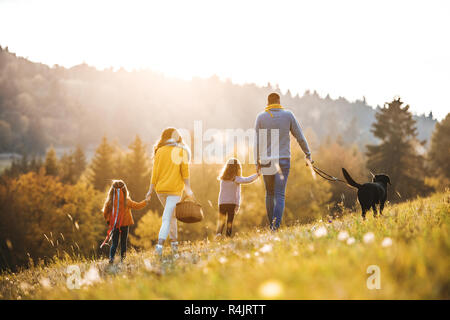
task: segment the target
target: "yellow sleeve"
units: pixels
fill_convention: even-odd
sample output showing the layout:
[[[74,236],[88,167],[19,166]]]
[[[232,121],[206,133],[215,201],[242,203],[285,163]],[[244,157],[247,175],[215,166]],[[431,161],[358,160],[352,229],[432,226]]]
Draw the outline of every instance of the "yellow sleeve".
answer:
[[[189,168],[189,162],[188,155],[187,151],[183,149],[183,158],[181,164],[181,174],[183,179],[188,179],[190,175]]]

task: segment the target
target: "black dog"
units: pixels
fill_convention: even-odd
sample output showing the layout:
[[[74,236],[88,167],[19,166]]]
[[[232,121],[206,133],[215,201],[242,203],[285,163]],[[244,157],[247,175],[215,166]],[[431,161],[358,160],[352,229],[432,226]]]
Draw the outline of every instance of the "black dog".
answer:
[[[376,204],[380,204],[380,215],[384,207],[385,202],[387,198],[387,184],[391,184],[389,176],[382,174],[378,174],[373,176],[373,181],[362,185],[354,181],[343,167],[342,170],[343,174],[348,184],[358,189],[358,199],[362,209],[362,216],[364,220],[366,213],[371,207],[374,213],[375,218],[377,214]]]

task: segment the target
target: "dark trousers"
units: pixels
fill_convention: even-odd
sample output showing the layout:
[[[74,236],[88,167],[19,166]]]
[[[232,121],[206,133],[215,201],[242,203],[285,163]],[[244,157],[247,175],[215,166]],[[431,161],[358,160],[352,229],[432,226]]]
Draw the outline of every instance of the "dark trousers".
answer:
[[[232,225],[235,214],[236,206],[236,204],[220,204],[219,207],[219,219],[217,227],[217,231],[216,234],[222,234],[224,226],[226,220],[227,226],[226,231],[226,235],[227,237],[231,237],[232,231]]]
[[[110,261],[113,261],[115,256],[116,251],[119,243],[119,239],[120,237],[121,251],[121,257],[122,261],[125,258],[127,246],[127,239],[129,228],[128,226],[122,226],[124,227],[120,227],[120,232],[118,228],[113,231],[112,240],[112,244],[110,250]]]
[[[283,158],[278,160],[280,170],[274,174],[268,175],[263,175],[264,182],[266,191],[266,208],[271,231],[272,230],[277,230],[280,226],[281,223],[285,205],[285,192],[290,169],[290,158]]]

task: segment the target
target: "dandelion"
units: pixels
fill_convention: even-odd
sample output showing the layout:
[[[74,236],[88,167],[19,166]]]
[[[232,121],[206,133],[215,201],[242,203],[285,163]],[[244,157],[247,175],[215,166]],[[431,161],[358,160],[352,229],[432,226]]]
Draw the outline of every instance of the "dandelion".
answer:
[[[259,288],[259,292],[262,297],[269,299],[277,298],[278,297],[282,294],[283,290],[283,286],[279,281],[275,280],[271,280],[264,282]]]
[[[388,247],[392,246],[392,239],[388,237],[385,237],[382,242],[382,244],[381,242],[382,247]]]
[[[26,282],[21,282],[19,286],[20,286],[20,288],[22,291],[26,292],[32,287]]]
[[[375,236],[373,232],[370,232],[366,233],[363,237],[363,239],[364,243],[368,244],[373,242],[375,238]]]
[[[267,253],[272,251],[272,245],[268,244],[265,244],[259,251],[263,253]]]
[[[150,259],[144,259],[144,265],[147,271],[152,271],[153,269],[153,268],[150,261],[148,260]]]
[[[319,238],[327,235],[327,229],[323,226],[320,227],[316,230],[314,232],[314,236],[317,238]]]
[[[85,277],[82,281],[82,283],[86,285],[90,285],[92,284],[100,281],[100,275],[98,270],[94,265],[90,267],[90,268],[86,273]]]
[[[349,233],[346,231],[340,231],[337,238],[340,241],[344,241],[348,239],[349,237]]]
[[[351,245],[355,243],[355,238],[354,237],[350,237],[351,238],[348,238],[346,243],[348,244],[346,245]]]
[[[46,289],[50,288],[51,286],[50,280],[48,278],[42,277],[39,282],[42,287]]]
[[[227,258],[225,257],[220,257],[219,260],[220,263],[223,264],[227,262]]]

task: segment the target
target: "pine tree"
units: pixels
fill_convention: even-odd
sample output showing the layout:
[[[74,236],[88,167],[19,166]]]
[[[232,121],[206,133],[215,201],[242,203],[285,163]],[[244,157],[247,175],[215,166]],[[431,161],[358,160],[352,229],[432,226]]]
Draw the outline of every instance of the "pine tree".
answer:
[[[384,107],[377,110],[376,119],[372,126],[372,133],[382,141],[379,145],[368,145],[367,148],[367,167],[374,173],[384,173],[389,175],[393,186],[389,188],[388,200],[395,201],[399,200],[399,196],[404,199],[413,197],[428,192],[429,188],[424,185],[424,158],[416,152],[416,147],[425,143],[417,141],[417,136],[416,123],[409,109],[409,105],[402,107],[403,102],[398,98],[389,103],[386,103]]]
[[[73,161],[73,165],[74,173],[73,171],[75,182],[78,181],[81,176],[85,170],[87,165],[86,157],[84,152],[81,146],[77,145],[75,150],[72,154]]]
[[[114,150],[108,142],[106,137],[104,136],[101,143],[96,150],[92,161],[90,167],[90,174],[89,179],[94,188],[103,192],[110,183],[113,178],[114,180],[113,164]]]
[[[114,159],[114,175],[116,179],[123,179],[121,180],[127,181],[127,175],[129,171],[127,167],[128,163],[127,162],[127,158],[123,151],[119,149],[117,149],[115,158]]]
[[[54,149],[52,145],[46,155],[44,167],[45,167],[45,171],[46,175],[55,176],[59,175],[58,174],[58,161],[55,150]]]
[[[444,177],[450,180],[450,113],[448,113],[445,118],[439,123],[437,123],[434,131],[432,137],[431,144],[431,148],[428,156],[432,169],[435,173]]]
[[[60,164],[59,173],[61,180],[64,183],[73,184],[77,181],[75,180],[74,167],[74,163],[72,155],[64,153],[60,160]]]
[[[131,195],[139,200],[143,199],[149,186],[150,175],[149,172],[150,172],[148,160],[148,156],[146,150],[146,145],[142,141],[137,134],[135,140],[128,146],[131,151],[127,156],[126,161],[126,182]]]

